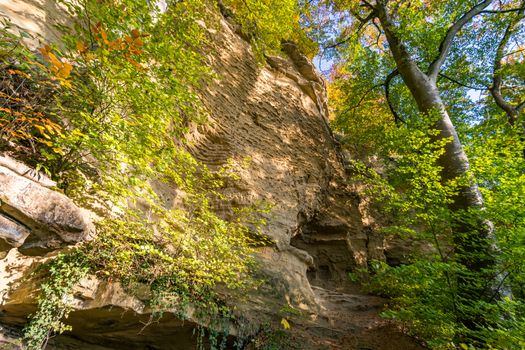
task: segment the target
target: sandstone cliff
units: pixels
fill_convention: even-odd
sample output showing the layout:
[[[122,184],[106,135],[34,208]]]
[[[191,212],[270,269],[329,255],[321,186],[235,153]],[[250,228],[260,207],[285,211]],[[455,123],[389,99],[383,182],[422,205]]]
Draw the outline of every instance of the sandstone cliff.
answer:
[[[342,159],[329,128],[324,80],[292,43],[285,43],[283,57],[268,57],[265,66],[258,65],[248,43],[235,33],[234,27],[223,18],[220,27],[209,30],[213,41],[208,63],[217,71],[219,77],[202,89],[202,97],[211,117],[208,125],[195,128],[191,133],[193,152],[197,158],[212,167],[222,165],[229,159],[240,162],[249,157],[249,166],[241,172],[241,181],[229,183],[223,191],[232,207],[264,200],[274,205],[263,232],[277,243],[258,250],[258,258],[262,261],[261,276],[267,282],[238,303],[250,323],[279,322],[284,307],[300,310],[300,316],[290,317],[292,323],[291,336],[302,349],[408,349],[419,348],[396,328],[378,316],[384,300],[361,294],[358,287],[347,282],[347,274],[366,264],[369,258],[384,258],[384,243],[371,229],[372,222],[345,171]],[[52,186],[24,166],[2,157],[0,173],[0,344],[11,342],[34,308],[36,284],[28,276],[46,257],[47,253],[90,238],[94,234],[89,214],[77,207],[67,197],[47,187]],[[76,291],[73,311],[68,320],[74,329],[66,335],[55,338],[48,347],[70,349],[191,349],[195,342],[192,332],[195,325],[168,314],[158,322],[144,327],[149,318],[149,311],[138,298],[127,295],[118,285],[92,278],[84,279]],[[56,34],[51,23],[63,19],[52,2],[11,0],[0,3],[0,15],[8,17],[20,28],[52,40]],[[233,336],[244,332],[237,326],[230,329]],[[216,208],[226,213],[229,208]]]

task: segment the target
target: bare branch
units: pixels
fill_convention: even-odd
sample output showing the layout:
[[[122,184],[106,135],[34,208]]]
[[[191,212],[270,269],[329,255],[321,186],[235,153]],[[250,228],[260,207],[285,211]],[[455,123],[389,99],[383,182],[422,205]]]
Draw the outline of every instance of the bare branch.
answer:
[[[463,15],[449,28],[445,37],[442,41],[439,48],[439,54],[430,65],[429,69],[427,74],[429,78],[435,81],[440,69],[444,62],[451,48],[454,39],[457,34],[462,28],[466,24],[474,17],[477,15],[487,7],[494,1],[492,0],[484,0],[484,1],[475,6]]]

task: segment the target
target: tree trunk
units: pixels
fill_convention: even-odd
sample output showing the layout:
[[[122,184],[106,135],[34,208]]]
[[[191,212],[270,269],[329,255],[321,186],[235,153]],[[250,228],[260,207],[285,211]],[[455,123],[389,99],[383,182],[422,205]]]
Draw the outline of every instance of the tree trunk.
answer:
[[[434,127],[440,132],[435,140],[452,139],[446,144],[444,154],[439,160],[439,164],[442,168],[442,180],[445,182],[468,176],[469,164],[467,156],[461,144],[454,126],[447,112],[438,90],[435,78],[431,77],[423,72],[412,59],[403,44],[395,34],[394,25],[383,3],[379,1],[375,8],[388,42],[399,73],[414,98],[420,112],[424,114],[437,113],[439,118]],[[495,246],[490,223],[484,222],[476,212],[482,208],[483,204],[482,196],[474,179],[470,179],[459,191],[450,207],[453,212],[458,214],[453,223],[455,248],[458,261],[474,273],[478,273],[495,266],[496,260],[494,256]],[[466,297],[480,297],[486,299],[493,297],[493,290],[474,290],[470,287],[464,287],[464,291],[459,293]],[[484,276],[492,279],[496,281],[494,277]]]

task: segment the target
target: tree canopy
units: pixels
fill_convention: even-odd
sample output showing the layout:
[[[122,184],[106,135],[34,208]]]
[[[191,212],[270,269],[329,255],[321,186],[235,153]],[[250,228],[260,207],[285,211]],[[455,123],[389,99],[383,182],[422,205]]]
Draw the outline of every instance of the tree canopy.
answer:
[[[469,347],[519,348],[523,346],[523,241],[524,237],[522,194],[524,187],[523,167],[524,43],[524,1],[319,1],[311,5],[314,10],[303,17],[334,65],[330,75],[334,114],[333,127],[344,135],[344,143],[354,156],[355,169],[369,185],[373,195],[386,201],[397,224],[386,230],[427,242],[436,253],[413,257],[413,263],[393,268],[382,264],[374,265],[377,273],[372,280],[373,289],[393,297],[393,304],[388,316],[405,321],[434,348]],[[373,168],[387,169],[383,175],[374,174]],[[371,162],[372,155],[380,157]]]

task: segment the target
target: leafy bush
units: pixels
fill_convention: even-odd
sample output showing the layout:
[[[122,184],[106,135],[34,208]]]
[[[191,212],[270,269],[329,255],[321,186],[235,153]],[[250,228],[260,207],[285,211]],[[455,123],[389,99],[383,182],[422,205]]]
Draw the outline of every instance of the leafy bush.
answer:
[[[367,130],[382,135],[374,137],[382,143],[373,146],[381,157],[376,159],[375,165],[381,173],[362,162],[354,161],[353,168],[357,179],[366,185],[367,193],[390,216],[389,225],[383,228],[385,234],[394,234],[406,240],[418,242],[421,251],[413,251],[409,259],[399,266],[389,266],[383,262],[372,262],[370,268],[372,274],[367,284],[368,291],[390,298],[389,307],[382,315],[401,322],[407,331],[416,336],[431,348],[439,349],[462,348],[485,348],[522,349],[524,336],[523,263],[523,216],[518,194],[522,192],[525,184],[521,175],[525,163],[521,153],[523,142],[517,133],[498,131],[493,124],[487,131],[484,126],[473,127],[472,132],[480,133],[470,141],[469,150],[473,154],[472,170],[480,183],[486,202],[485,208],[475,213],[453,211],[449,206],[462,181],[472,181],[468,178],[446,183],[441,180],[440,169],[435,165],[444,145],[432,141],[432,129],[423,123],[410,126]],[[485,259],[484,253],[478,250],[460,251],[454,248],[454,222],[480,216],[494,224],[500,251],[496,252],[499,261],[495,268],[469,272],[463,264],[464,259]],[[499,284],[495,289],[489,281],[499,275]],[[465,323],[465,319],[476,320],[474,324]],[[485,291],[483,298],[479,294],[479,290]]]

